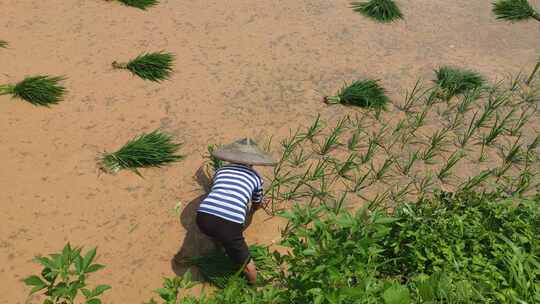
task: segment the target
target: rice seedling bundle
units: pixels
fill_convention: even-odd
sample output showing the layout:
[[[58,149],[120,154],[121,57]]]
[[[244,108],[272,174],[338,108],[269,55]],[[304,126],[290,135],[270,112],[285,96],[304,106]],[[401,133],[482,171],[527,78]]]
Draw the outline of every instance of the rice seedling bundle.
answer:
[[[436,70],[436,78],[434,81],[439,87],[441,91],[440,94],[447,100],[457,95],[463,94],[475,89],[482,87],[485,83],[485,79],[481,75],[474,71],[456,68],[454,67],[444,66]]]
[[[173,54],[165,52],[156,52],[152,53],[148,53],[140,55],[126,63],[119,63],[115,61],[111,65],[117,69],[126,69],[143,79],[157,82],[169,79],[170,75],[171,75],[174,58]]]
[[[534,9],[530,3],[526,0],[499,0],[493,3],[493,12],[499,20],[504,20],[512,22],[522,21],[526,20],[533,19],[540,21],[540,13]]]
[[[127,6],[138,8],[142,10],[146,10],[146,9],[156,5],[160,2],[157,0],[117,0]],[[106,1],[110,1],[112,0],[108,0]]]
[[[66,91],[67,90],[58,83],[66,78],[62,77],[40,76],[31,76],[33,77],[28,77],[21,81],[15,84],[0,85],[0,95],[11,95],[15,98],[20,98],[34,105],[44,106],[48,106],[52,104],[56,104],[61,101]]]
[[[394,0],[369,0],[371,1],[361,2],[355,1],[351,2],[351,6],[354,11],[359,13],[365,16],[376,20],[380,22],[386,23],[398,20],[403,18],[403,14],[397,5]]]
[[[357,106],[365,108],[378,109],[385,109],[389,99],[386,95],[385,89],[381,86],[379,84],[377,80],[367,79],[369,80],[358,80],[349,85],[345,85],[335,96],[326,96],[324,99],[327,104],[340,104]]]
[[[123,169],[131,170],[140,175],[137,168],[156,167],[160,167],[182,160],[183,156],[175,154],[183,144],[173,143],[171,136],[157,130],[147,134],[143,134],[131,140],[120,149],[113,153],[105,153],[100,160],[100,167],[107,172],[111,173],[115,173]]]

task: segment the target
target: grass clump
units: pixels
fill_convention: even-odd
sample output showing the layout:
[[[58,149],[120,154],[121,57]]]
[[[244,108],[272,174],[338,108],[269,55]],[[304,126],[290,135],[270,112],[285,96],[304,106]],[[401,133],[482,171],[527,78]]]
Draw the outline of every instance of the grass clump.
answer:
[[[157,82],[169,79],[172,71],[172,67],[174,59],[174,55],[166,52],[155,52],[153,53],[141,54],[134,59],[126,63],[119,63],[115,61],[112,64],[113,67],[119,69],[126,69],[143,79]]]
[[[15,84],[0,85],[0,95],[11,95],[15,98],[20,98],[34,105],[44,106],[48,106],[52,104],[56,104],[61,101],[66,91],[67,90],[58,83],[66,78],[62,77],[40,76],[33,76],[26,78],[20,82]]]
[[[8,42],[4,41],[5,40],[0,40],[0,48],[7,48],[8,46]]]
[[[146,9],[156,5],[160,2],[157,0],[117,0],[127,6],[138,8],[142,10],[146,10]],[[107,0],[109,1],[111,0]]]
[[[540,13],[537,12],[527,0],[499,0],[493,3],[493,12],[499,20],[504,20],[512,22],[522,21],[530,19],[535,19],[540,22]]]
[[[444,66],[436,70],[436,79],[433,81],[437,84],[441,91],[440,93],[444,98],[449,99],[457,95],[466,93],[472,90],[482,87],[486,81],[478,72],[448,66]]]
[[[131,140],[120,149],[113,153],[105,153],[100,160],[100,167],[107,172],[111,173],[115,173],[123,169],[128,169],[133,171],[139,175],[138,168],[155,167],[161,167],[183,159],[183,156],[175,154],[183,144],[173,143],[171,136],[157,130],[150,133],[141,135]]]
[[[378,80],[373,80],[370,79],[366,80],[358,80],[349,85],[345,85],[335,96],[326,96],[324,99],[327,104],[340,104],[357,106],[365,108],[378,109],[385,109],[389,99],[386,95],[385,89],[379,85]]]
[[[380,22],[386,23],[398,20],[403,18],[403,14],[397,5],[393,0],[372,0],[365,2],[359,2],[357,1],[351,2],[351,6],[355,12],[357,12],[365,16],[376,20]]]

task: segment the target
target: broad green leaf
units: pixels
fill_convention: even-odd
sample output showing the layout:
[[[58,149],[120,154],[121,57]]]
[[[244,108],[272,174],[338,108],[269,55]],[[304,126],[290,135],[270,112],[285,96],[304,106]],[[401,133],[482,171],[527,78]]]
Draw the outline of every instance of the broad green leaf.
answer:
[[[75,270],[77,274],[83,274],[84,272],[83,264],[83,260],[81,256],[80,255],[76,257],[74,261],[75,266]]]
[[[85,297],[86,299],[87,297],[87,299],[92,297],[94,296],[92,291],[91,291],[87,289],[83,288],[82,290],[81,288],[81,291]]]
[[[85,271],[90,266],[94,259],[96,255],[96,252],[97,248],[95,247],[93,248],[87,252],[83,259],[82,267]]]
[[[94,289],[93,294],[93,296],[98,296],[105,292],[107,290],[111,289],[112,287],[108,285],[102,284],[103,285],[99,285]]]
[[[26,285],[31,286],[45,286],[47,285],[42,279],[35,275],[33,275],[28,277],[23,280]]]
[[[42,277],[50,283],[51,283],[56,279],[57,275],[57,273],[51,270],[51,269],[47,267],[43,269],[41,273]]]
[[[46,257],[36,257],[35,260],[40,264],[45,267],[52,268],[50,269],[54,269],[56,268],[52,260]]]
[[[390,224],[395,222],[399,220],[399,218],[389,217],[383,217],[375,219],[374,223],[377,224]]]
[[[406,287],[399,285],[392,285],[392,286],[385,290],[383,294],[384,303],[387,304],[407,304],[411,303],[410,295],[409,291]]]
[[[86,304],[102,304],[102,301],[100,299],[96,298],[92,298],[92,299],[86,301]]]
[[[174,295],[172,291],[168,289],[164,288],[160,288],[155,290],[155,292],[159,294],[159,295],[163,300],[168,301],[172,299],[173,299]]]
[[[91,265],[86,268],[86,273],[91,273],[99,270],[105,267],[104,265],[98,264],[93,264]]]

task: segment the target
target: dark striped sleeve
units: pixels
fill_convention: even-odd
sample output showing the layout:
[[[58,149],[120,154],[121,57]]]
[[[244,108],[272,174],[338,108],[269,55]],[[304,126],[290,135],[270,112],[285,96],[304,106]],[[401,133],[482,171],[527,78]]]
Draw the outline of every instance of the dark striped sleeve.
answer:
[[[263,183],[262,179],[259,179],[259,182],[253,193],[252,198],[252,203],[254,204],[258,204],[262,203],[263,199]]]

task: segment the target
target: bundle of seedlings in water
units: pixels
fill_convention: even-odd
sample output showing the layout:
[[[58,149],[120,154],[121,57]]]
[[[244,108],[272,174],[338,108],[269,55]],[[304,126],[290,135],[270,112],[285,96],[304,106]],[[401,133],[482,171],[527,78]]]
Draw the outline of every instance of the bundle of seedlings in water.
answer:
[[[11,95],[15,98],[20,98],[34,105],[44,106],[48,106],[52,104],[56,104],[61,101],[66,91],[67,90],[58,83],[66,78],[62,77],[40,76],[31,76],[33,77],[28,77],[21,81],[15,84],[0,85],[0,95]]]
[[[368,0],[370,1],[361,2],[355,1],[351,2],[351,6],[354,11],[361,14],[365,16],[376,20],[380,22],[386,23],[398,20],[403,18],[403,14],[397,5],[393,0]]]
[[[156,5],[159,3],[158,0],[116,0],[127,6],[138,8],[143,10],[147,10],[146,9]],[[112,0],[108,0],[106,1],[110,1]]]
[[[105,153],[100,160],[100,167],[105,171],[109,173],[115,173],[123,169],[131,170],[141,176],[137,169],[149,167],[161,167],[183,159],[183,156],[175,154],[182,145],[178,143],[173,143],[171,136],[157,130],[147,134],[143,134],[131,140],[120,149],[113,153]]]
[[[526,0],[499,0],[493,3],[493,12],[499,20],[504,20],[512,22],[522,21],[526,20],[533,19],[540,21],[540,13],[534,9],[530,3]]]
[[[6,41],[2,40],[0,40],[0,48],[7,48],[8,44]]]
[[[472,90],[477,89],[483,86],[486,80],[477,72],[448,66],[444,66],[436,70],[436,78],[434,81],[438,86],[439,90],[438,94],[442,99],[448,100],[457,95],[464,94]]]
[[[134,59],[126,63],[119,63],[115,61],[111,65],[117,69],[126,69],[143,79],[158,82],[168,79],[171,75],[174,58],[173,54],[165,52],[156,52],[152,53],[141,54]]]
[[[379,110],[384,110],[389,101],[384,88],[380,86],[377,80],[364,80],[354,81],[351,85],[346,85],[334,96],[325,96],[324,101],[329,104],[339,104],[350,105]]]

